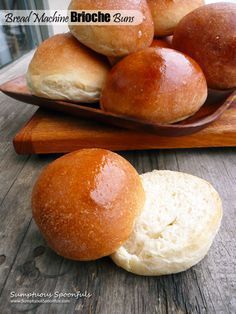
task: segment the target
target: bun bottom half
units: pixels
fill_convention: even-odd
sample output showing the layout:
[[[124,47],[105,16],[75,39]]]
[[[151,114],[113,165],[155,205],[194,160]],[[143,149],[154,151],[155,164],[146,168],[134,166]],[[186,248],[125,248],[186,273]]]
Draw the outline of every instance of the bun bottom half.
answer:
[[[220,226],[222,215],[222,206],[220,198],[217,192],[207,181],[191,175],[178,172],[166,171],[152,171],[154,172],[143,174],[141,177],[146,196],[146,200],[143,211],[136,221],[133,232],[129,238],[115,253],[111,255],[112,260],[119,266],[132,273],[140,275],[151,276],[167,275],[184,271],[195,265],[204,258],[207,253]]]

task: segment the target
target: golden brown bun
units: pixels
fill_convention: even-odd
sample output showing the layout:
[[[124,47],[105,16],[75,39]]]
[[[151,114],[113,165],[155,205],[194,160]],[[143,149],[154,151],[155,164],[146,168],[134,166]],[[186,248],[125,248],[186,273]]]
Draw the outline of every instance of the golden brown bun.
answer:
[[[108,0],[72,0],[69,6],[68,10],[137,10],[141,12],[145,18],[143,22],[139,25],[116,26],[76,25],[70,24],[69,27],[71,32],[80,42],[94,50],[106,56],[121,57],[150,46],[154,36],[154,26],[150,11],[146,2],[146,0],[118,0],[114,1]]]
[[[175,31],[173,41],[173,46],[177,49],[189,55],[196,60],[203,70],[207,80],[209,87],[216,89],[228,89],[236,87],[236,4],[228,3],[216,3],[199,8],[185,17],[179,24]]]
[[[205,102],[207,95],[207,87],[205,78],[200,68],[197,63],[187,56],[174,50],[165,48],[146,48],[146,49],[128,56],[118,63],[110,72],[102,91],[100,103],[103,110],[138,119],[163,124],[176,122],[184,119],[194,114]]]
[[[159,47],[164,48],[171,48],[171,44],[169,40],[169,37],[165,38],[167,39],[162,38],[164,39],[154,39],[150,47],[154,47],[155,48]],[[108,57],[108,59],[111,65],[113,66],[117,63],[123,58],[121,57]]]
[[[132,231],[135,220],[144,206],[145,196],[141,181],[138,174],[131,164],[119,155],[103,149],[84,149],[64,156],[51,163],[41,174],[34,187],[32,197],[33,216],[37,225],[51,248],[64,257],[76,260],[94,260],[112,253],[118,249],[129,236]]]
[[[174,29],[182,18],[190,12],[204,4],[204,0],[179,0],[175,1],[165,0],[147,0],[149,6],[154,20],[155,36],[165,36],[173,34]]]
[[[53,36],[42,43],[37,49],[29,66],[27,74],[27,81],[29,88],[33,94],[37,96],[51,99],[68,100],[79,102],[95,102],[99,100],[101,91],[103,85],[109,70],[109,66],[106,59],[102,56],[90,50],[78,42],[70,33]]]

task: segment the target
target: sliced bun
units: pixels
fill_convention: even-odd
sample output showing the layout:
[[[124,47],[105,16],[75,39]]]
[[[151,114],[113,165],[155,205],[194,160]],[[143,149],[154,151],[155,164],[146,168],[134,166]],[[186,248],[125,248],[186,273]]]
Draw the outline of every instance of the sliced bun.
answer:
[[[206,77],[209,87],[215,89],[230,89],[236,87],[236,3],[215,3],[201,7],[189,14],[179,23],[174,33],[173,44],[174,48],[191,56],[201,67]]]
[[[94,260],[112,253],[118,249],[127,239],[133,230],[134,222],[144,205],[145,195],[139,175],[129,162],[115,153],[101,149],[84,149],[64,156],[51,163],[42,173],[34,186],[32,198],[33,217],[49,246],[61,256],[75,260]]]
[[[108,76],[101,95],[100,103],[103,110],[114,113],[146,121],[163,124],[176,122],[184,119],[194,114],[204,103],[207,97],[207,87],[205,78],[202,71],[196,62],[187,56],[174,50],[165,48],[148,48],[128,56],[115,65]]]
[[[164,0],[147,0],[149,6],[153,17],[155,30],[155,36],[167,36],[173,34],[174,29],[182,18],[190,12],[204,4],[204,0],[180,0],[176,1]]]
[[[133,233],[123,246],[118,249],[111,257],[117,265],[133,273],[140,275],[163,275],[181,272],[186,270],[201,261],[207,253],[220,226],[222,215],[222,205],[219,195],[209,183],[197,177],[183,173],[167,171],[154,171],[141,176],[146,196],[146,202],[143,211],[136,221]]]
[[[53,36],[42,43],[37,49],[29,66],[27,74],[27,80],[28,86],[33,95],[50,99],[67,100],[78,102],[87,102],[89,103],[99,101],[101,90],[109,70],[109,66],[107,60],[102,56],[90,50],[81,44],[71,35],[68,33]]]
[[[151,45],[154,35],[154,27],[152,18],[146,0],[132,1],[134,0],[117,0],[113,1],[109,0],[95,0],[91,1],[85,0],[72,0],[69,6],[68,10],[135,10],[139,11],[143,14],[144,18],[143,22],[138,25],[120,25],[115,26],[113,25],[109,26],[83,25],[70,24],[69,27],[72,34],[82,43],[92,49],[104,55],[111,57],[122,57]]]

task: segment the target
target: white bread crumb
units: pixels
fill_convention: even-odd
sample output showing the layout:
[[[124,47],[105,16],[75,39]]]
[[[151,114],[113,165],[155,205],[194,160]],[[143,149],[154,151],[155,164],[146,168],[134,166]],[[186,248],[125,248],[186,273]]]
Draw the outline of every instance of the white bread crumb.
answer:
[[[176,273],[186,270],[199,262],[207,253],[220,226],[222,215],[222,206],[220,198],[217,192],[207,181],[191,175],[178,172],[166,171],[155,171],[141,175],[141,177],[146,195],[146,202],[143,211],[136,221],[133,232],[128,240],[111,256],[114,262],[119,266],[133,273],[141,275],[162,275]]]

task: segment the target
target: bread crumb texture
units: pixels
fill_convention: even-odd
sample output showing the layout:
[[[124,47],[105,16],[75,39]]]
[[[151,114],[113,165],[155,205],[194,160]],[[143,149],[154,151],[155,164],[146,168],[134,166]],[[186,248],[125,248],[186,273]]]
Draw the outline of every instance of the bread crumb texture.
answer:
[[[220,198],[217,192],[209,183],[202,179],[191,175],[178,172],[166,171],[155,171],[141,175],[141,177],[146,195],[146,200],[143,212],[136,221],[133,232],[128,240],[111,256],[114,262],[128,271],[141,275],[162,275],[181,272],[186,270],[199,262],[207,253],[220,226],[222,215],[222,206]]]

